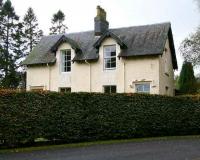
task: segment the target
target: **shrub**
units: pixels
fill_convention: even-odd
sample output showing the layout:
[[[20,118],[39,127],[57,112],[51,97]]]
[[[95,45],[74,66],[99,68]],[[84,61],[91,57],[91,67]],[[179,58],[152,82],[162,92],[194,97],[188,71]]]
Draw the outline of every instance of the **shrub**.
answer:
[[[89,93],[71,93],[63,94],[59,93],[43,92],[39,93],[35,92],[0,92],[0,140],[5,143],[1,145],[8,146],[17,145],[21,143],[31,143],[37,138],[44,138],[51,141],[56,140],[60,140],[63,142],[75,142],[101,140],[114,139],[142,137],[163,136],[179,135],[200,134],[200,95],[192,96],[168,97],[155,95],[123,94],[111,94]]]

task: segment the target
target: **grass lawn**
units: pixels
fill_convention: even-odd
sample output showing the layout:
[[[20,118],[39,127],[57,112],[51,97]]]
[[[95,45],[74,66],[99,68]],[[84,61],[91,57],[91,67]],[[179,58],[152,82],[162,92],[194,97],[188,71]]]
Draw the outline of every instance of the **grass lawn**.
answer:
[[[137,142],[155,141],[158,140],[175,140],[192,139],[199,139],[200,137],[200,135],[194,135],[190,136],[179,136],[165,137],[161,137],[143,138],[127,139],[121,140],[117,140],[99,141],[92,142],[74,143],[70,144],[52,145],[43,146],[31,147],[20,148],[8,149],[2,149],[0,150],[0,154],[3,153],[12,153],[23,152],[27,152],[43,150],[50,150],[66,148],[86,147],[95,145],[112,144],[122,143]]]

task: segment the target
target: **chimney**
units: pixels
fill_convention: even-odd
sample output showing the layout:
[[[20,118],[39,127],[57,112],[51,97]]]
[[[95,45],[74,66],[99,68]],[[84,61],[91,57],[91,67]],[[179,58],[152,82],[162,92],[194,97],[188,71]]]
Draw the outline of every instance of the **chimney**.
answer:
[[[95,36],[100,36],[105,32],[108,30],[109,26],[109,22],[107,22],[106,17],[106,13],[104,9],[99,6],[97,6],[97,15],[94,19],[95,24],[94,28],[95,26],[94,33],[95,31]]]

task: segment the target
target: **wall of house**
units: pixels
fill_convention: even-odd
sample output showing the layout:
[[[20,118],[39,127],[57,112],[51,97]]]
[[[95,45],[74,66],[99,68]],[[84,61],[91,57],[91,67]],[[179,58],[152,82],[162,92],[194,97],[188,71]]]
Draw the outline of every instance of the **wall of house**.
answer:
[[[44,89],[47,90],[55,91],[59,91],[59,88],[64,87],[70,87],[72,86],[71,81],[72,83],[72,78],[71,74],[74,72],[67,72],[65,73],[61,71],[61,55],[60,50],[67,49],[71,49],[72,59],[74,56],[74,51],[68,43],[62,43],[64,44],[60,45],[56,53],[56,62],[54,65],[50,66],[42,66],[28,67],[27,70],[27,90],[30,90],[32,85],[32,87],[37,86],[45,86]],[[72,69],[74,68],[73,65],[74,65],[72,62]]]
[[[149,91],[153,94],[158,94],[159,92],[159,64],[158,57],[147,57],[131,58],[127,59],[117,58],[116,65],[116,69],[114,70],[104,70],[103,59],[103,46],[107,45],[111,45],[115,44],[116,46],[116,54],[118,55],[120,52],[120,47],[116,42],[116,41],[111,38],[106,38],[108,39],[104,40],[99,50],[99,59],[97,62],[93,62],[91,65],[91,77],[92,81],[91,90],[93,92],[103,92],[103,86],[108,85],[116,85],[117,87],[117,92],[120,93],[126,92],[127,93],[131,93],[135,92],[135,83],[146,82],[150,82],[151,87],[151,91]]]
[[[169,45],[169,41],[168,39],[165,46],[165,50],[163,54],[159,56],[159,66],[160,80],[159,89],[160,94],[165,95],[173,96],[174,94],[174,88],[175,90],[174,83],[174,73],[172,61],[171,51]]]
[[[36,66],[32,67],[28,67],[27,70],[27,81],[26,85],[27,90],[33,89],[30,87],[42,87],[45,89],[43,90],[48,90],[49,86],[49,67],[47,66]]]
[[[44,85],[46,90],[59,91],[59,87],[71,87],[71,92],[103,92],[103,86],[108,85],[117,85],[117,92],[120,93],[126,92],[127,93],[131,93],[135,92],[135,84],[149,82],[150,84],[150,93],[155,94],[164,94],[165,84],[169,87],[169,95],[173,94],[172,93],[172,81],[173,69],[171,70],[172,63],[171,65],[170,49],[168,49],[168,53],[160,57],[156,56],[140,57],[134,57],[126,59],[120,58],[120,60],[117,56],[116,66],[116,70],[104,70],[103,59],[103,46],[116,44],[116,54],[118,55],[120,52],[120,46],[111,38],[106,38],[99,49],[99,57],[98,61],[92,62],[76,62],[72,63],[71,72],[67,73],[62,73],[60,67],[61,61],[61,57],[60,50],[65,49],[71,49],[72,53],[72,59],[76,53],[74,51],[68,43],[63,43],[58,49],[56,55],[57,61],[53,66],[33,67],[28,67],[27,72],[27,89],[31,89],[28,86],[33,86]],[[163,60],[166,59],[169,64],[169,78],[163,73]],[[165,47],[169,47],[168,41]]]
[[[148,57],[150,56],[146,57],[134,58],[134,57],[127,60],[126,59],[125,66],[125,75],[126,87],[125,91],[128,92],[136,92],[135,84],[142,83],[150,83],[150,93],[153,94],[159,94],[159,63],[158,58],[159,57],[155,56]]]
[[[61,67],[61,52],[59,51],[67,49],[71,49],[71,57],[73,58],[75,54],[74,48],[73,50],[71,46],[71,45],[67,43],[64,43],[62,44],[58,47],[58,49],[56,53],[56,57],[57,61],[56,60],[55,66],[54,64],[51,68],[51,81],[50,85],[51,83],[49,90],[55,91],[59,91],[59,88],[67,87],[71,87],[72,85],[72,76],[73,70],[70,72],[62,72]],[[71,66],[72,64],[72,69],[74,68],[73,65],[74,65],[72,62]]]

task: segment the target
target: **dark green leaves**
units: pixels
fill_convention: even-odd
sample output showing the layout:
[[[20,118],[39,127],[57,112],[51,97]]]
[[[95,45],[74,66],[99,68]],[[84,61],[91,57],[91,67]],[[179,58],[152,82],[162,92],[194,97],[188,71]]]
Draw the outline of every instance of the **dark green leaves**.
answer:
[[[138,137],[168,136],[177,135],[183,135],[200,134],[200,96],[188,97],[169,97],[153,95],[114,94],[86,93],[68,93],[64,94],[56,93],[33,93],[29,92],[25,93],[9,92],[0,92],[0,141],[4,141],[4,146],[9,146],[18,145],[22,143],[33,143],[36,138],[44,138],[51,141],[58,140],[62,142],[73,142],[90,141],[112,139],[124,139]]]

